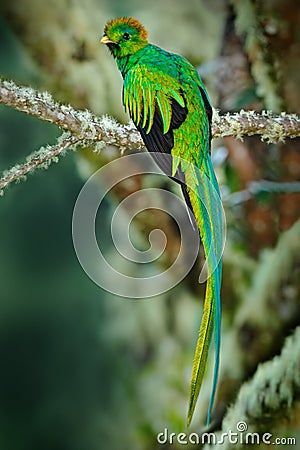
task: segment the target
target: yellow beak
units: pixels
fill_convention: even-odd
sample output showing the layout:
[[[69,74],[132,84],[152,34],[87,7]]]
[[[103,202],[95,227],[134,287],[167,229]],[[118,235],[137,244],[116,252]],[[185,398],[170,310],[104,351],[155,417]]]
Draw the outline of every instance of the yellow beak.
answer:
[[[109,39],[108,36],[104,35],[100,41],[102,44],[111,44],[109,43],[113,44],[114,42]]]

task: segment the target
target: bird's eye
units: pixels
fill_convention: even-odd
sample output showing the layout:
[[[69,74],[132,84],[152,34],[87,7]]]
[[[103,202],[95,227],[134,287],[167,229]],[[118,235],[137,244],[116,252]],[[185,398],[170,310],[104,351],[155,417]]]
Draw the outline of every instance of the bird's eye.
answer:
[[[126,31],[123,35],[123,39],[125,40],[129,40],[130,38],[130,34],[127,32]]]

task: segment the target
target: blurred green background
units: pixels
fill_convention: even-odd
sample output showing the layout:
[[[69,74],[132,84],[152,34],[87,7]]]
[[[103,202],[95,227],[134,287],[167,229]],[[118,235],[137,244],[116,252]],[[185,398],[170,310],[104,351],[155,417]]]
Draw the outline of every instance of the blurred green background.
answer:
[[[68,152],[66,156],[47,170],[38,171],[25,182],[10,187],[1,199],[0,212],[1,269],[0,316],[0,450],[127,450],[158,448],[155,435],[167,426],[174,432],[185,430],[189,377],[201,309],[199,288],[193,274],[180,286],[160,298],[140,301],[119,298],[103,291],[88,278],[79,265],[73,248],[71,232],[72,211],[87,172],[82,163],[82,155],[90,165],[89,171],[105,163],[105,158],[95,162],[90,154],[82,153],[80,163],[73,152]],[[153,42],[169,50],[183,54],[200,68],[214,103],[224,110],[276,108],[299,113],[299,72],[296,68],[299,40],[294,31],[297,26],[296,14],[289,14],[285,2],[228,2],[224,0],[202,1],[139,1],[55,1],[13,0],[2,2],[0,52],[0,75],[15,82],[49,90],[56,99],[79,108],[91,108],[95,114],[108,113],[123,121],[127,120],[121,105],[121,81],[113,60],[99,41],[106,20],[120,15],[133,15],[145,23]],[[234,400],[239,385],[253,373],[258,362],[269,358],[278,352],[285,337],[299,322],[299,267],[295,264],[291,273],[283,279],[274,298],[264,306],[278,313],[284,302],[286,310],[271,327],[274,342],[265,344],[264,326],[257,317],[257,303],[246,307],[244,321],[235,319],[264,264],[261,256],[273,251],[283,231],[288,230],[299,217],[299,197],[262,197],[227,209],[229,238],[224,264],[224,354],[233,354],[232,341],[238,348],[236,365],[224,357],[223,388],[217,408],[219,421],[228,404]],[[266,178],[275,181],[299,181],[299,142],[268,146],[254,137],[242,143],[229,139],[214,144],[217,150],[226,147],[227,157],[222,167],[217,169],[225,193],[230,194],[245,188],[248,181]],[[5,170],[45,144],[54,144],[59,132],[57,128],[0,105],[0,169]],[[209,376],[197,414],[204,418],[210,389]],[[106,201],[102,238],[105,243],[112,205]],[[285,54],[284,69],[274,65],[271,56],[280,59]],[[262,39],[251,21],[267,30]],[[272,49],[265,59],[257,49]],[[244,157],[242,165],[236,157],[242,150]],[[268,73],[270,65],[281,73]],[[287,39],[291,43],[290,52],[285,50]],[[296,12],[298,2],[289,2]],[[197,431],[203,422],[196,418]],[[248,347],[254,351],[244,357]],[[294,287],[292,292],[281,287]]]
[[[1,240],[0,264],[1,268],[0,345],[1,364],[0,379],[0,447],[4,449],[92,449],[119,448],[122,434],[127,435],[130,431],[127,413],[128,393],[124,381],[134,368],[129,354],[119,349],[120,343],[110,338],[109,323],[111,314],[107,307],[108,302],[123,302],[106,294],[89,280],[79,265],[72,246],[71,229],[72,210],[83,181],[77,175],[73,154],[69,154],[48,172],[41,172],[29,177],[28,182],[17,185],[1,200],[0,216]],[[10,166],[44,144],[54,142],[58,132],[57,128],[0,105],[0,164],[2,169]],[[2,17],[1,22],[0,61],[1,75],[28,83],[36,81],[36,72],[24,54],[24,49],[18,42]]]
[[[69,154],[47,172],[43,171],[29,177],[28,182],[16,185],[1,200],[0,216],[1,240],[0,264],[1,268],[0,343],[1,366],[0,377],[0,448],[9,450],[24,449],[96,449],[131,448],[128,442],[135,425],[130,423],[130,393],[134,378],[134,362],[127,344],[114,338],[109,326],[113,315],[109,307],[110,302],[125,302],[104,292],[90,281],[79,265],[72,245],[71,228],[72,213],[75,202],[83,183],[76,168],[73,154]],[[38,121],[0,105],[0,164],[2,169],[9,167],[45,143],[54,143],[59,133],[56,127]],[[1,17],[0,66],[1,75],[30,84],[37,81],[37,73],[5,21]]]

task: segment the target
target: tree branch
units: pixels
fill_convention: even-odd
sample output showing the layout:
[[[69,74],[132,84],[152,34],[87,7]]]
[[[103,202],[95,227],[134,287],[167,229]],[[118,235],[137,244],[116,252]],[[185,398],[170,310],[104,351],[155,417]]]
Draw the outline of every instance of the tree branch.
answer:
[[[62,105],[54,101],[51,95],[47,92],[39,92],[29,87],[21,87],[12,82],[0,80],[0,102],[17,110],[23,112],[47,122],[55,124],[59,127],[77,136],[77,140],[97,143],[101,142],[103,146],[110,145],[114,145],[120,148],[121,150],[126,148],[133,149],[140,149],[144,148],[142,141],[138,132],[131,123],[128,125],[121,125],[111,118],[106,116],[99,118],[87,110],[75,110],[71,105]]]
[[[98,118],[87,110],[76,110],[69,105],[61,105],[53,100],[52,96],[47,92],[40,93],[29,87],[21,87],[12,82],[0,80],[0,102],[45,121],[52,123],[79,136],[80,140],[91,140],[100,141],[120,147],[133,148],[143,148],[143,144],[139,134],[132,124],[126,125],[121,125],[109,117]],[[240,111],[239,113],[220,115],[215,111],[212,129],[213,138],[231,135],[241,139],[243,135],[251,135],[256,134],[261,135],[262,139],[272,142],[282,141],[285,137],[292,138],[300,136],[300,118],[295,114],[287,114],[273,115],[269,111],[259,114],[252,111]]]
[[[268,432],[276,429],[282,420],[283,411],[287,411],[294,406],[299,397],[300,389],[300,329],[298,326],[293,335],[287,338],[283,349],[280,355],[269,361],[260,365],[251,381],[244,384],[240,391],[235,404],[229,410],[223,421],[222,432],[237,431],[237,425],[241,420],[248,425],[247,432],[265,432],[264,427]],[[214,447],[217,448],[227,449],[232,448],[232,444],[228,441]],[[243,446],[238,444],[236,448],[240,448]],[[211,448],[206,445],[205,449]]]
[[[26,163],[20,165],[16,165],[10,169],[4,172],[2,177],[0,180],[0,195],[3,195],[3,189],[8,185],[13,182],[18,181],[25,179],[27,174],[34,171],[37,168],[45,168],[49,166],[53,161],[58,162],[57,157],[63,153],[66,149],[75,144],[78,140],[77,136],[73,136],[69,133],[63,133],[58,140],[57,144],[53,146],[49,146],[43,147],[38,150],[28,157]]]
[[[233,136],[241,139],[245,135],[260,135],[262,140],[269,142],[267,143],[283,142],[285,138],[295,138],[300,136],[300,117],[295,114],[287,114],[283,112],[279,115],[274,115],[269,111],[264,111],[260,114],[253,111],[246,111],[242,110],[238,113],[221,115],[215,114],[212,129],[214,138],[218,137]]]
[[[247,187],[246,189],[235,192],[223,197],[222,199],[227,205],[232,207],[244,202],[262,193],[278,194],[289,193],[296,193],[300,192],[300,181],[288,182],[277,182],[266,180],[260,180],[258,181],[254,181],[247,183]]]
[[[37,167],[51,163],[52,159],[74,143],[79,143],[83,146],[94,145],[97,152],[107,145],[114,145],[122,151],[126,149],[145,149],[141,137],[131,121],[128,125],[122,125],[107,116],[99,118],[87,110],[76,110],[69,105],[62,105],[54,101],[51,95],[47,92],[39,92],[29,87],[21,87],[10,81],[0,80],[0,103],[11,107],[19,111],[24,112],[42,120],[54,124],[70,133],[68,139],[66,137],[55,146],[43,148],[33,154],[25,164],[16,166],[5,173],[0,180],[0,189],[14,181],[22,179],[27,173],[32,171]],[[245,135],[259,134],[263,140],[270,142],[282,141],[287,137],[292,138],[300,136],[300,118],[294,114],[283,114],[275,116],[268,112],[258,114],[253,111],[243,111],[233,114],[220,115],[215,110],[212,127],[213,138],[232,135],[240,139]]]
[[[238,388],[242,385],[241,392],[244,388],[242,384],[254,372],[261,361],[265,361],[275,354],[282,345],[287,332],[295,327],[300,313],[298,280],[300,245],[300,219],[286,231],[281,234],[276,245],[273,249],[265,249],[257,261],[251,260],[231,247],[230,241],[227,241],[227,250],[224,254],[223,259],[228,278],[225,283],[232,284],[236,279],[234,289],[231,295],[240,300],[234,311],[234,315],[230,318],[227,310],[227,320],[231,327],[225,329],[222,338],[222,355],[234,354],[234,365],[231,358],[222,358],[220,378],[220,387],[217,394],[220,416],[224,405],[231,404]],[[273,374],[272,369],[268,376],[272,378]],[[225,290],[224,299],[228,291]],[[243,420],[242,416],[239,420]]]

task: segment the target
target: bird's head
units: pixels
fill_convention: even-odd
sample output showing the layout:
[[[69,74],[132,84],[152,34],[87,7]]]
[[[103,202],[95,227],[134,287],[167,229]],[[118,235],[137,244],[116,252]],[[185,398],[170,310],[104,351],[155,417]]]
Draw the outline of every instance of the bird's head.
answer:
[[[104,34],[101,40],[101,43],[106,44],[114,57],[119,58],[133,54],[148,44],[147,37],[147,32],[143,26],[134,18],[123,17],[115,19],[107,23],[104,30]]]

